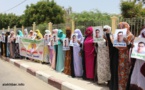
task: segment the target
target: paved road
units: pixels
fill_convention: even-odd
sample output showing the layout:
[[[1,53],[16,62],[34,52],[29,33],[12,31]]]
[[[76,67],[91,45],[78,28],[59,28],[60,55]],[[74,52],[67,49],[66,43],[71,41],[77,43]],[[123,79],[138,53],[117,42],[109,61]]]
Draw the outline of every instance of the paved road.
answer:
[[[13,65],[8,62],[4,61],[0,59],[0,90],[59,90],[42,81],[26,72],[20,69]]]

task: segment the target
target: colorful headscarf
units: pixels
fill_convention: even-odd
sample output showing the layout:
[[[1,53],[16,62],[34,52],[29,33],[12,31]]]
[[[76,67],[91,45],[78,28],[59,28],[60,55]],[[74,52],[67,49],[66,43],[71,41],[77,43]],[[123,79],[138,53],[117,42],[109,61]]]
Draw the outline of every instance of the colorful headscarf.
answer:
[[[45,30],[45,34],[47,34],[47,35],[51,34],[50,30]]]
[[[91,26],[87,28],[85,32],[86,37],[87,36],[91,36],[93,33],[93,26],[92,28]],[[90,31],[90,33],[87,32]]]
[[[24,36],[27,37],[28,35],[28,30],[26,29],[24,29]]]
[[[52,32],[54,34],[58,34],[58,29],[53,29]]]
[[[71,31],[70,27],[67,27],[66,30],[66,37],[70,39],[71,37]]]
[[[109,33],[111,33],[111,27],[108,25],[106,25],[102,28],[105,29],[109,30]]]
[[[21,37],[23,37],[23,34],[21,30],[18,30],[18,35]]]
[[[65,33],[64,35],[61,29],[59,29],[58,32],[58,37],[62,40],[66,37]],[[60,40],[59,39],[58,44],[61,44]]]
[[[10,38],[13,37],[15,37],[15,35],[14,31],[11,31],[10,34]]]
[[[36,37],[36,39],[42,39],[43,37],[41,33],[40,34],[40,30],[37,29],[35,32],[37,33],[37,35],[39,38]]]
[[[126,22],[120,22],[118,26],[121,30],[122,29],[127,28],[127,31],[130,31],[130,25]]]
[[[83,37],[82,33],[80,29],[75,29],[74,33],[78,35],[78,39],[81,39]]]

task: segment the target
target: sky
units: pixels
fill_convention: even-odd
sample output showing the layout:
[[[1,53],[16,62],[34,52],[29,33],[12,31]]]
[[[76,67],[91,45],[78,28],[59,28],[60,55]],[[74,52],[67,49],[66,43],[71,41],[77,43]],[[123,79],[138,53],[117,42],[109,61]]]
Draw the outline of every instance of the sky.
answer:
[[[72,7],[73,12],[77,12],[88,11],[98,9],[99,11],[108,13],[113,14],[120,14],[121,10],[120,12],[120,1],[122,0],[54,0],[57,4],[64,7],[65,8]],[[17,15],[21,15],[23,14],[25,9],[26,9],[26,5],[30,5],[32,3],[34,4],[38,2],[39,1],[41,0],[1,0],[0,1],[0,13],[15,13]],[[21,4],[20,3],[22,2],[24,1],[25,1],[25,2]],[[16,6],[17,5],[18,5],[18,6],[14,8],[12,7]],[[19,6],[18,4],[20,4]],[[14,9],[11,9],[12,8]],[[12,10],[9,10],[10,9]]]

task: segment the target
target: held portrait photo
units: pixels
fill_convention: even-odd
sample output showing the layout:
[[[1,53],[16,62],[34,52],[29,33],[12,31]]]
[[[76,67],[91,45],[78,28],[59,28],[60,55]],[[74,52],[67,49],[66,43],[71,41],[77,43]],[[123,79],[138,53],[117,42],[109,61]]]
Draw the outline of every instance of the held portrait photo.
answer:
[[[49,45],[50,49],[54,49],[54,40],[55,39],[51,38],[49,43],[51,43]]]
[[[49,41],[50,43],[50,38],[48,34],[47,33],[44,37],[45,45],[48,45]]]
[[[126,41],[125,43],[124,39],[126,36],[126,34],[127,30],[125,29],[117,29],[115,32],[114,39],[113,46],[118,47],[126,47]]]
[[[96,26],[98,27],[93,27],[93,41],[95,42],[99,42],[104,40],[103,37],[103,30],[102,26]]]
[[[135,38],[134,42],[134,46],[131,56],[133,58],[145,60],[145,42],[144,38]]]
[[[52,38],[53,38],[54,45],[57,45],[58,43],[58,38],[56,34],[54,34]]]
[[[49,43],[51,39],[51,34],[48,35]]]
[[[70,44],[70,46],[74,46],[75,43],[77,43],[77,35],[76,34],[72,34]]]
[[[68,38],[65,38],[63,41],[63,50],[69,50],[70,48],[69,47],[69,43]]]

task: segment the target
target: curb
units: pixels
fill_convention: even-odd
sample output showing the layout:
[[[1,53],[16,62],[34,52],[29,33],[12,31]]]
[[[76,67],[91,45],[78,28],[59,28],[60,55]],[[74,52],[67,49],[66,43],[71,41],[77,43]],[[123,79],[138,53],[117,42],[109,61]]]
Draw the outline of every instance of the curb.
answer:
[[[87,90],[85,89],[84,89],[78,86],[72,84],[68,82],[67,82],[57,79],[54,77],[41,71],[38,71],[33,69],[29,66],[25,64],[21,64],[9,58],[3,57],[0,58],[8,62],[9,62],[19,68],[32,75],[36,77],[50,85],[60,90]]]

